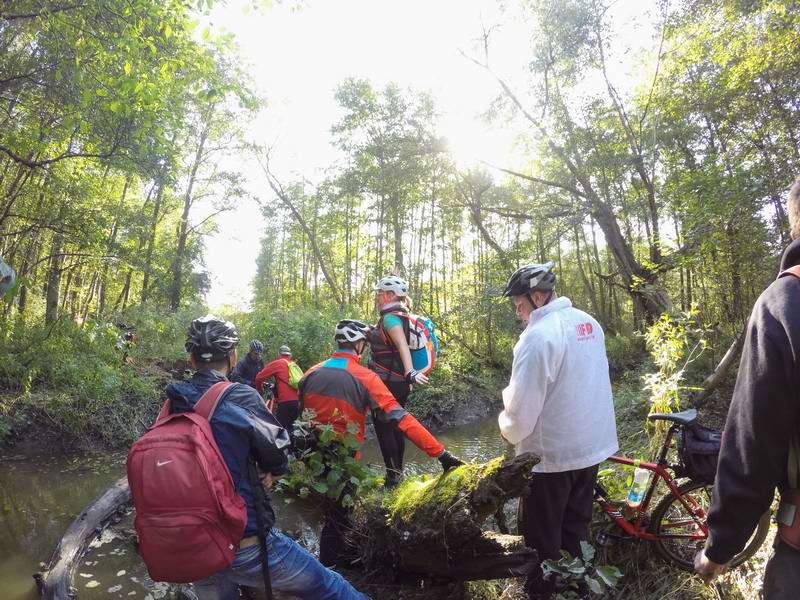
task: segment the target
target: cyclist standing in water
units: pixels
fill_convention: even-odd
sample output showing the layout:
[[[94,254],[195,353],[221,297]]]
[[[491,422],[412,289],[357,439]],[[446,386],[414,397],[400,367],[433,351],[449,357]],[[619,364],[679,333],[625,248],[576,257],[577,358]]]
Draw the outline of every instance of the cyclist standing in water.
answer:
[[[374,288],[375,296],[375,307],[379,314],[379,321],[370,334],[371,356],[369,368],[376,373],[398,402],[403,408],[415,383],[428,384],[428,378],[422,373],[414,370],[408,342],[408,314],[411,302],[408,292],[408,283],[398,276],[388,276],[381,279]],[[372,417],[377,437],[387,472],[385,480],[386,487],[396,486],[402,476],[405,439],[403,434],[392,421],[387,421],[380,411],[373,410]]]
[[[540,560],[559,558],[562,548],[574,556],[581,556],[580,541],[587,540],[592,513],[593,492],[599,464],[618,450],[614,410],[603,331],[595,319],[572,306],[568,298],[555,296],[554,262],[527,265],[513,272],[502,295],[512,298],[517,316],[528,324],[515,345],[511,379],[503,394],[504,411],[498,417],[502,436],[515,446],[516,453],[532,452],[542,459],[535,468],[529,494],[523,498],[520,527],[527,545],[537,550]],[[543,580],[541,568],[536,568],[528,577],[525,588],[531,599],[551,598],[555,583]]]

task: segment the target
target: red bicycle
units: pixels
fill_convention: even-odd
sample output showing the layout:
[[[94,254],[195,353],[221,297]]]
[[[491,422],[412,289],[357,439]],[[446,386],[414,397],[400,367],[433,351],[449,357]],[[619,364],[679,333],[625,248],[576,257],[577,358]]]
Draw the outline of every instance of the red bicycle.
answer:
[[[642,540],[654,543],[657,551],[663,558],[684,570],[693,571],[694,555],[704,547],[708,534],[706,520],[713,490],[711,484],[690,480],[678,484],[676,475],[681,473],[682,465],[668,463],[667,456],[676,434],[696,420],[698,411],[691,409],[682,412],[667,414],[651,414],[647,419],[669,421],[671,425],[653,462],[637,461],[626,457],[612,456],[608,460],[618,464],[641,467],[652,472],[643,501],[634,514],[626,516],[625,505],[609,501],[606,489],[598,482],[595,487],[595,501],[606,515],[622,530],[623,534],[602,533],[596,537],[598,545],[606,545],[618,540]],[[768,533],[770,525],[770,512],[766,511],[760,520],[754,533],[743,550],[730,563],[731,568],[738,566],[747,560],[760,548]],[[668,489],[651,514],[647,513],[657,487],[662,479]]]

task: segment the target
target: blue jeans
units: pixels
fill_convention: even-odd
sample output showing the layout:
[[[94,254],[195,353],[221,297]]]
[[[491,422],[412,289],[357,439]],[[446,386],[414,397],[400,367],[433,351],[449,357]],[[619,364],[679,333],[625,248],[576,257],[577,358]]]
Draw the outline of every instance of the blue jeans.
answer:
[[[293,595],[303,600],[369,600],[368,596],[357,591],[339,574],[326,568],[311,554],[281,532],[273,529],[268,535],[267,544],[269,566],[273,589]],[[261,569],[259,546],[255,544],[237,551],[233,564],[228,568],[194,584],[194,588],[199,600],[239,600],[238,586],[242,585],[262,589],[264,585]]]

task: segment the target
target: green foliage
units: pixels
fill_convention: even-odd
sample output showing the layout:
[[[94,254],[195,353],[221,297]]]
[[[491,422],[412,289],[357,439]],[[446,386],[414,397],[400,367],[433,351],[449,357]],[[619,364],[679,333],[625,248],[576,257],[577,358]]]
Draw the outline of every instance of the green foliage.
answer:
[[[695,323],[696,312],[692,311],[672,317],[665,313],[662,317],[647,329],[645,336],[646,345],[658,370],[644,376],[645,389],[649,389],[651,412],[670,412],[680,408],[682,398],[681,393],[698,388],[682,385],[686,369],[693,362],[707,349],[707,343],[704,336],[706,332]]]
[[[130,351],[131,365],[123,362],[123,351],[117,346],[122,332],[113,322],[88,321],[81,326],[68,319],[60,319],[51,325],[31,324],[18,320],[15,327],[4,330],[0,340],[0,441],[15,429],[23,429],[32,419],[66,432],[75,440],[99,439],[108,447],[124,447],[130,444],[150,422],[160,403],[161,390],[170,377],[159,365],[173,358],[186,358],[182,346],[189,321],[206,311],[201,307],[187,308],[176,313],[141,307],[118,316],[118,320],[134,326],[138,342]]]
[[[584,597],[580,588],[585,586],[593,597],[604,597],[609,591],[615,587],[622,574],[619,569],[613,566],[595,564],[595,550],[588,542],[581,541],[581,557],[572,557],[569,552],[561,550],[562,557],[558,560],[548,559],[541,564],[545,579],[556,580],[559,591],[556,595],[557,600],[577,600]]]
[[[278,481],[277,489],[301,498],[314,498],[341,503],[344,507],[352,507],[362,498],[381,484],[382,479],[355,457],[362,443],[357,437],[358,427],[355,423],[348,423],[346,433],[337,432],[332,425],[317,422],[313,411],[307,409],[295,423],[295,435],[297,439],[312,441],[297,459],[290,463],[288,474]]]

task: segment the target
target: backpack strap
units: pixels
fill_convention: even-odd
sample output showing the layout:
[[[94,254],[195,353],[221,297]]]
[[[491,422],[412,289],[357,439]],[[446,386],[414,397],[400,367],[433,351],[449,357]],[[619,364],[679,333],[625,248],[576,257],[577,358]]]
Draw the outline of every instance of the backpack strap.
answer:
[[[194,408],[194,412],[199,415],[210,421],[223,394],[226,390],[234,384],[228,381],[220,381],[207,390],[196,404]]]
[[[795,265],[784,270],[779,273],[777,279],[790,275],[796,278],[800,279],[800,265]]]

